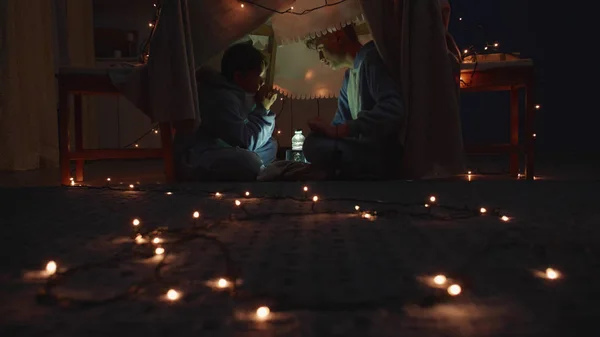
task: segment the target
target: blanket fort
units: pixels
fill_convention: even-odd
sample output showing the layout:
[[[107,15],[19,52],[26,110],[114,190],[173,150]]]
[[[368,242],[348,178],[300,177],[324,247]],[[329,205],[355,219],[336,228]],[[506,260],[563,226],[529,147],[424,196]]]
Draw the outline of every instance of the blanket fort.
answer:
[[[328,6],[312,11],[306,11],[325,4],[326,0],[261,0],[251,1],[229,0],[211,1],[163,0],[161,12],[151,44],[151,51],[147,63],[128,74],[116,73],[112,75],[112,80],[122,93],[155,122],[170,122],[182,120],[200,120],[195,75],[196,68],[266,22],[271,22],[278,42],[283,45],[301,41],[364,19],[381,55],[393,78],[401,85],[407,115],[402,132],[398,135],[404,146],[404,177],[415,178],[445,176],[463,173],[463,142],[458,107],[458,60],[449,52],[447,44],[447,26],[449,11],[447,0],[362,0],[328,1]],[[321,96],[331,96],[332,88]],[[323,76],[339,76],[323,72]],[[308,69],[301,69],[300,73],[305,73]],[[321,95],[311,93],[308,97]],[[293,92],[287,94],[293,97]]]

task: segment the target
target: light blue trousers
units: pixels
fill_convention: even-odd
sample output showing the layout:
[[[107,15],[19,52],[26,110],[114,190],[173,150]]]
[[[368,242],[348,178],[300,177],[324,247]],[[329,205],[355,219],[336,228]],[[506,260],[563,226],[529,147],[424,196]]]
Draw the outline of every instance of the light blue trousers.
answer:
[[[277,141],[272,137],[266,144],[254,152],[237,147],[212,147],[197,149],[191,149],[181,162],[178,165],[178,174],[182,180],[205,181],[254,181],[264,167],[268,165],[274,161],[277,155],[278,145]]]

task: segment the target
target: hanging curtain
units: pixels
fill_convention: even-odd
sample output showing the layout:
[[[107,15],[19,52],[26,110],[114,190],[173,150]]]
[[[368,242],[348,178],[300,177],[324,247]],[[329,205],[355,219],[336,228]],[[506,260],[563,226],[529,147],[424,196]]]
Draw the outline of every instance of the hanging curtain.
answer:
[[[372,34],[381,55],[392,74],[402,88],[407,114],[407,119],[400,137],[405,146],[404,153],[404,175],[410,178],[433,178],[464,173],[464,153],[458,99],[458,84],[455,78],[457,69],[456,58],[449,53],[447,38],[447,23],[449,19],[449,7],[446,0],[360,0],[364,14],[370,25]]]
[[[53,22],[52,2],[35,0],[0,0],[0,170],[25,170],[56,166],[58,161],[57,143],[56,90],[54,75],[54,63],[52,39]]]

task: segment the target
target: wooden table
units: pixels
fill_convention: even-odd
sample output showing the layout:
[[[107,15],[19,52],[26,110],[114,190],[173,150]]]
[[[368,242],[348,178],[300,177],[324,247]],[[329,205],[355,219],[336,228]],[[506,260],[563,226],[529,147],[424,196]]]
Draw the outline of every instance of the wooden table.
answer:
[[[82,96],[103,95],[120,95],[119,91],[113,84],[106,69],[88,68],[62,68],[57,75],[59,86],[59,160],[61,180],[61,184],[68,186],[71,182],[70,161],[76,161],[75,181],[84,181],[84,166],[85,160],[137,158],[162,158],[164,162],[166,180],[170,182],[174,181],[174,174],[172,154],[172,129],[170,123],[159,123],[161,138],[162,148],[148,149],[84,149],[83,144],[82,105]],[[70,142],[70,107],[71,97],[73,97],[74,117],[74,127],[75,149],[71,151]]]
[[[463,64],[461,68],[461,92],[477,92],[510,91],[510,142],[506,144],[487,145],[479,146],[465,145],[465,151],[470,154],[491,154],[510,153],[509,166],[510,174],[517,178],[519,174],[519,155],[524,152],[525,158],[525,175],[527,180],[533,180],[535,172],[535,116],[536,106],[534,102],[534,70],[532,60],[518,60],[516,61],[494,62],[479,62],[476,67],[475,64]],[[519,141],[519,92],[522,88],[525,93],[525,119],[524,132],[525,138],[522,145]]]

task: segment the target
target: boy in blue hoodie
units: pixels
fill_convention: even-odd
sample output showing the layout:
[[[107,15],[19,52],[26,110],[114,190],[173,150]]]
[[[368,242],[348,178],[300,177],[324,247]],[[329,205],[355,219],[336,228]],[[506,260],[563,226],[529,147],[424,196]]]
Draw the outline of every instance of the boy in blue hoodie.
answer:
[[[350,25],[342,29],[306,42],[307,46],[317,51],[322,62],[334,69],[347,68],[338,99],[338,108],[331,123],[318,118],[309,121],[309,126],[313,132],[306,139],[304,145],[305,158],[316,167],[346,178],[390,178],[399,175],[402,149],[399,139],[400,129],[406,117],[399,86],[391,77],[373,41],[363,45],[359,41],[354,27]]]
[[[207,68],[202,68],[195,73],[198,86],[201,123],[182,153],[179,163],[179,177],[185,180],[213,180],[246,181],[255,180],[260,171],[275,159],[278,146],[272,135],[275,124],[275,114],[269,110],[278,96],[264,86],[264,77],[267,64],[264,55],[249,43],[240,43],[230,47],[223,55],[220,73]]]

